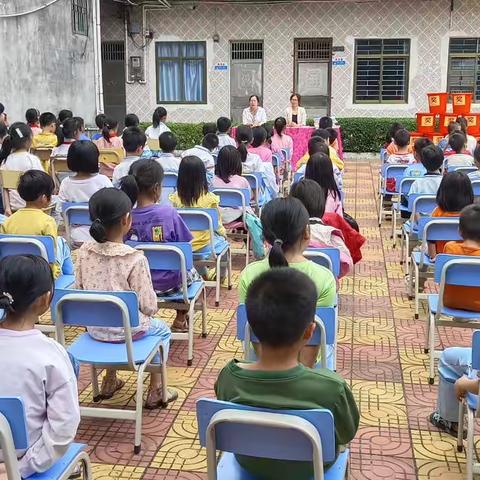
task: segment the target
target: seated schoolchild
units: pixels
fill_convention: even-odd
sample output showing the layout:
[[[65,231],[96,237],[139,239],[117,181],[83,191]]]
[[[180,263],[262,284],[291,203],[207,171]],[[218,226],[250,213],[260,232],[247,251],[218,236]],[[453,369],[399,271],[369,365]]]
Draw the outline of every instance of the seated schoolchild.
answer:
[[[99,139],[103,136],[102,133],[103,128],[105,124],[106,119],[106,115],[102,113],[99,114],[95,116],[95,123],[99,131],[93,134],[92,136],[92,140],[94,141]]]
[[[157,107],[154,112],[152,116],[152,125],[147,128],[145,132],[147,138],[152,139],[159,139],[160,135],[165,132],[170,132],[169,127],[165,123],[167,119],[167,110],[163,107]]]
[[[282,149],[288,149],[289,154],[288,161],[290,161],[292,157],[293,153],[293,138],[285,133],[287,125],[287,120],[283,117],[277,117],[274,122],[274,130],[271,142],[271,149],[273,153],[281,152]]]
[[[452,149],[453,153],[447,157],[447,172],[449,166],[474,166],[474,161],[472,155],[466,151],[465,147],[466,143],[466,138],[463,132],[456,132],[449,137],[449,145]]]
[[[42,130],[39,123],[39,118],[40,112],[35,108],[30,108],[26,110],[25,116],[27,125],[32,129],[32,132],[33,136],[37,135],[37,134],[41,133]]]
[[[83,244],[79,249],[75,269],[75,288],[82,290],[121,291],[134,291],[138,296],[140,325],[132,329],[132,337],[134,341],[145,336],[155,336],[160,338],[164,353],[163,359],[156,357],[152,363],[158,363],[167,359],[171,334],[170,330],[164,321],[153,317],[158,311],[157,297],[153,287],[148,262],[142,252],[124,244],[124,238],[130,230],[132,221],[131,213],[132,204],[129,198],[123,191],[113,188],[104,188],[93,195],[89,202],[90,216],[93,222],[90,228],[90,234],[94,240]],[[125,340],[124,329],[119,327],[88,327],[88,333],[98,341],[119,343]],[[162,399],[161,374],[152,372],[145,407],[149,409],[159,408],[165,404]],[[109,399],[124,386],[125,382],[117,378],[115,369],[106,369],[106,374],[103,379],[100,393],[101,399]],[[177,392],[168,389],[167,403],[173,402],[178,396]]]
[[[230,136],[231,122],[230,118],[224,117],[219,117],[217,120],[216,127],[217,131],[217,135],[219,142],[217,150],[219,151],[223,146],[230,145],[236,147],[236,143],[234,139]]]
[[[470,173],[469,174],[469,178],[473,181],[480,180],[480,144],[477,144],[477,146],[474,151],[473,154],[475,167],[477,168],[477,171]]]
[[[118,135],[118,121],[114,119],[106,117],[102,131],[102,137],[94,141],[99,149],[109,149],[114,148],[118,149],[123,147],[122,139]]]
[[[130,113],[125,116],[124,123],[124,131],[126,128],[133,127],[139,127],[140,123],[139,119],[137,115],[132,113]]]
[[[397,153],[398,149],[396,145],[395,146],[394,138],[395,134],[398,130],[405,129],[405,128],[402,123],[394,122],[390,127],[386,137],[386,141],[384,144],[384,148],[386,149],[387,155],[391,155]],[[411,148],[410,146],[410,150],[412,150]]]
[[[344,168],[344,162],[339,158],[337,153],[333,147],[329,146],[329,140],[330,136],[329,132],[325,129],[320,128],[312,132],[311,139],[314,137],[318,137],[322,138],[324,142],[327,146],[329,151],[328,155],[333,164],[342,172]],[[296,163],[296,170],[300,171],[301,167],[307,163],[310,156],[308,152]]]
[[[345,244],[343,234],[339,229],[327,225],[322,219],[325,213],[326,197],[324,189],[318,183],[313,180],[307,179],[304,179],[292,185],[290,193],[291,196],[300,200],[308,211],[310,218],[310,241],[309,246],[315,248],[331,247],[338,248],[340,252],[340,277],[344,276],[350,272],[353,268],[353,261],[350,253]]]
[[[52,151],[52,156],[66,157],[68,153],[70,147],[75,141],[80,139],[81,131],[81,127],[77,120],[71,117],[65,118],[65,120],[57,130],[57,136],[58,142],[56,147]]]
[[[32,143],[32,148],[53,148],[57,146],[58,140],[56,134],[55,134],[57,126],[56,125],[56,118],[54,114],[50,112],[45,112],[40,115],[39,119],[39,123],[41,128],[41,132],[33,136]]]
[[[410,144],[410,133],[405,129],[400,129],[395,132],[394,141],[397,148],[396,153],[389,155],[387,159],[387,164],[410,164],[415,163],[415,159],[413,154],[411,153]]]
[[[248,148],[249,152],[258,155],[264,163],[265,162],[272,163],[272,153],[271,149],[267,145],[267,131],[263,126],[259,126],[252,129],[253,140]]]
[[[106,175],[99,174],[99,152],[97,147],[92,141],[78,140],[70,147],[67,157],[67,163],[68,167],[75,175],[66,177],[62,181],[59,189],[57,207],[57,212],[62,213],[62,202],[70,202],[83,203],[88,202],[92,195],[97,191],[103,188],[112,187],[112,183]],[[75,243],[80,243],[91,240],[88,226],[72,226],[71,231],[71,240]]]
[[[402,177],[406,178],[423,177],[427,172],[427,171],[422,163],[421,157],[421,153],[424,148],[428,146],[434,145],[430,139],[426,137],[421,137],[414,142],[413,153],[415,159],[415,163],[409,165],[405,170]]]
[[[160,135],[159,140],[159,144],[161,151],[157,159],[160,164],[165,172],[177,173],[179,168],[180,163],[180,159],[175,156],[174,153],[177,145],[177,141],[176,137],[173,133],[169,131],[165,131]]]
[[[119,187],[121,178],[127,175],[132,164],[140,159],[144,149],[147,139],[143,130],[138,127],[130,127],[125,129],[122,136],[123,146],[127,155],[122,159],[120,164],[115,167],[112,178],[112,182],[115,187]]]
[[[19,452],[19,472],[22,478],[46,471],[64,455],[75,437],[80,420],[80,416],[76,376],[67,352],[61,345],[35,328],[41,316],[49,310],[54,288],[52,274],[48,264],[42,257],[30,255],[19,255],[4,257],[0,262],[0,307],[2,314],[0,321],[0,361],[2,368],[0,387],[0,397],[20,397],[24,403],[29,444],[27,451]]]
[[[465,136],[466,140],[466,150],[469,154],[473,154],[474,151],[477,145],[477,139],[473,136],[468,134],[468,122],[466,118],[464,117],[457,117],[456,121],[460,126],[461,130]]]
[[[4,234],[49,236],[53,238],[55,242],[55,248],[56,258],[55,263],[51,266],[55,279],[62,274],[73,274],[73,265],[68,246],[63,238],[58,236],[57,230],[57,225],[53,217],[46,214],[43,210],[49,207],[54,189],[54,184],[53,179],[49,175],[42,171],[36,170],[29,170],[23,174],[20,178],[18,186],[18,192],[20,196],[26,203],[25,207],[18,210],[8,218],[0,227],[0,231]]]
[[[76,120],[79,126],[80,130],[80,135],[79,139],[82,140],[87,141],[91,141],[90,137],[86,134],[85,123],[84,119],[83,118],[78,116],[73,116],[74,120]]]
[[[449,145],[449,139],[452,134],[460,132],[461,134],[462,130],[460,124],[457,122],[451,122],[448,124],[447,131],[447,135],[439,141],[437,146],[443,150],[446,156],[452,154],[453,152],[450,146]]]
[[[249,324],[260,343],[257,360],[252,363],[232,359],[221,371],[215,385],[215,392],[218,399],[256,407],[275,409],[311,409],[324,408],[331,411],[335,422],[335,447],[337,452],[354,438],[359,424],[359,412],[352,393],[347,384],[338,374],[326,369],[310,369],[298,360],[315,329],[314,319],[319,288],[310,277],[297,268],[267,268],[256,276],[248,287],[244,299]],[[238,455],[236,460],[256,478],[271,480],[285,479],[306,480],[312,478],[313,470],[311,462],[274,460]]]
[[[217,134],[210,133],[205,135],[202,141],[202,145],[196,145],[192,148],[186,150],[181,154],[181,158],[188,156],[196,156],[202,160],[208,173],[213,173],[215,165],[214,159],[212,153],[218,149],[219,144],[219,140]]]
[[[337,153],[338,155],[339,149],[338,136],[338,132],[336,128],[330,127],[329,126],[326,130],[328,131],[329,135],[329,143],[328,141],[329,146],[333,148]]]

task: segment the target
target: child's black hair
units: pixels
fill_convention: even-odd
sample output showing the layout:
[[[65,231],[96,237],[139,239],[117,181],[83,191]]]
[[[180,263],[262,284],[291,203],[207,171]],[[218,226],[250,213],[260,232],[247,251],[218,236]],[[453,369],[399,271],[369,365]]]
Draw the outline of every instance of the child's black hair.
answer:
[[[459,228],[461,235],[464,240],[471,240],[476,242],[480,242],[480,204],[472,204],[465,207],[460,213]]]
[[[46,172],[38,170],[28,170],[20,176],[17,190],[20,197],[26,202],[31,202],[35,201],[44,194],[49,201],[50,200],[55,188],[54,182],[51,176],[46,173]]]
[[[133,113],[130,113],[125,116],[124,122],[124,126],[125,128],[132,127],[138,127],[140,122],[139,123],[139,119],[137,115]]]
[[[230,118],[226,117],[219,117],[217,120],[216,126],[218,133],[224,133],[222,134],[228,133],[228,132],[231,127],[231,122]]]
[[[469,177],[465,173],[454,171],[446,174],[441,181],[436,197],[436,201],[439,208],[445,212],[460,212],[465,207],[473,203],[474,201],[474,196],[471,181]]]
[[[325,212],[326,200],[326,195],[324,189],[314,180],[304,178],[298,182],[292,184],[290,192],[290,196],[299,199],[308,211],[310,218],[322,218]]]
[[[460,126],[462,132],[464,133],[465,137],[467,137],[468,131],[468,122],[466,118],[464,117],[459,117],[461,116],[457,117],[456,121]]]
[[[423,148],[420,152],[420,156],[422,165],[424,166],[428,173],[436,172],[442,167],[444,159],[444,154],[441,148],[438,147],[432,144]]]
[[[218,154],[216,167],[215,168],[215,173],[223,182],[228,183],[231,176],[236,175],[242,175],[242,166],[241,157],[239,152],[233,145],[227,145],[220,149]]]
[[[84,117],[75,116],[73,117],[72,117],[77,123],[78,126],[81,131],[83,131],[85,127],[85,122],[83,118]]]
[[[173,153],[175,150],[177,145],[177,141],[176,136],[171,132],[167,131],[162,133],[159,137],[159,145],[162,152],[167,153]]]
[[[57,145],[58,146],[62,145],[66,139],[71,139],[75,138],[76,133],[77,133],[81,130],[81,126],[77,120],[72,117],[68,117],[68,118],[64,120],[61,127],[57,129],[57,136],[58,140]]]
[[[77,140],[70,147],[67,154],[67,164],[69,169],[73,172],[79,172],[93,174],[99,172],[99,151],[95,143],[88,140]]]
[[[3,103],[0,103],[0,115],[4,113],[5,109],[5,105],[4,107]]]
[[[394,122],[390,127],[387,133],[386,143],[389,144],[395,136],[395,133],[399,130],[405,129],[404,128],[403,124],[396,122]]]
[[[274,122],[274,128],[277,134],[277,135],[282,136],[283,134],[283,132],[287,125],[287,122],[285,118],[283,117],[277,117]]]
[[[3,310],[3,316],[0,312],[0,322],[8,316],[20,316],[26,313],[31,305],[41,296],[49,292],[53,292],[54,286],[52,272],[50,266],[44,258],[34,255],[26,254],[7,256],[0,260],[0,310]]]
[[[466,138],[463,132],[456,132],[458,133],[453,133],[449,138],[449,144],[453,151],[457,153],[457,154],[462,153],[465,147],[466,139]]]
[[[157,128],[162,121],[167,115],[167,110],[163,107],[157,107],[154,111],[152,117],[152,123],[154,128]]]
[[[327,143],[329,140],[330,136],[328,130],[320,128],[315,130],[314,130],[311,135],[311,137],[320,137]]]
[[[407,147],[409,145],[410,141],[410,133],[405,129],[398,129],[394,136],[394,141],[397,146],[401,148]]]
[[[204,136],[204,137],[202,141],[202,146],[208,149],[210,152],[214,150],[218,147],[219,143],[219,141],[218,136],[214,133],[209,133]]]
[[[332,127],[330,127],[326,129],[328,131],[329,135],[329,144],[331,145],[336,141],[338,137],[338,133],[336,129]]]
[[[181,161],[178,172],[177,193],[183,205],[190,207],[191,206],[195,205],[200,197],[208,193],[208,185],[205,166],[201,159],[196,156],[191,155],[183,158]]]
[[[205,123],[204,125],[203,123],[202,130],[203,136],[205,136],[210,133],[212,133],[216,134],[217,132],[217,128],[216,123]]]
[[[106,117],[106,115],[102,113],[99,114],[95,116],[95,123],[98,129],[101,130],[102,130],[105,123]]]
[[[118,226],[122,217],[131,211],[132,207],[132,203],[126,193],[115,188],[103,188],[92,195],[89,202],[89,212],[92,223],[90,227],[90,234],[94,240],[100,243],[105,243],[108,239],[108,231],[112,228]]]
[[[265,130],[267,135],[266,140],[267,144],[271,145],[271,140],[274,131],[272,126],[267,124],[264,124],[263,127]]]
[[[147,139],[145,133],[141,128],[137,127],[128,127],[123,131],[122,138],[124,148],[126,152],[131,153],[136,151],[140,147],[144,147],[146,143]]]
[[[31,108],[27,109],[25,114],[26,122],[29,124],[34,124],[38,123],[39,119],[39,111],[35,108]]]
[[[278,267],[289,266],[284,253],[295,246],[303,237],[309,221],[309,213],[299,199],[291,197],[286,198],[277,198],[267,203],[262,210],[261,215],[261,223],[265,240],[272,246],[269,255],[269,263],[270,267]]]
[[[278,268],[268,270],[257,277],[250,285],[247,291],[245,303],[248,321],[255,335],[262,344],[275,348],[291,346],[301,340],[308,326],[314,321],[316,308],[317,296],[315,284],[307,275],[293,268]]]
[[[39,119],[40,127],[44,128],[52,124],[56,123],[57,120],[54,114],[50,112],[44,112],[40,115]]]
[[[329,150],[328,146],[325,142],[325,141],[322,137],[314,136],[309,139],[308,146],[308,153],[310,157],[316,153],[323,153],[329,156]]]
[[[321,117],[319,121],[319,129],[327,129],[333,127],[333,122],[331,118],[327,116],[323,116],[325,117]]]
[[[240,154],[242,163],[246,161],[248,154],[248,149],[247,151],[248,146],[252,143],[253,139],[252,129],[246,125],[242,125],[237,128],[236,133],[236,139],[238,146],[238,150]]]
[[[253,137],[252,146],[255,148],[263,145],[265,142],[267,138],[267,133],[264,127],[263,126],[253,127],[252,132]]]
[[[425,147],[430,146],[435,144],[428,138],[426,137],[421,137],[416,140],[415,140],[413,148],[414,152],[420,155],[421,155],[421,152]]]
[[[139,193],[147,193],[154,189],[157,185],[161,187],[164,176],[164,172],[162,167],[159,162],[153,159],[142,159],[133,163],[130,167],[129,174],[121,179],[121,190],[127,194],[133,206],[137,202]]]
[[[14,122],[10,127],[8,131],[8,135],[4,138],[1,149],[0,154],[0,163],[3,163],[13,150],[26,149],[31,144],[32,132],[31,128],[26,123],[20,122]]]
[[[336,200],[340,200],[341,196],[340,191],[335,180],[333,169],[333,165],[329,157],[322,153],[316,153],[310,157],[307,163],[305,171],[305,178],[311,179],[317,182],[324,190],[326,197],[331,192],[332,192]]]
[[[461,124],[456,121],[454,122],[450,122],[448,125],[447,129],[448,135],[450,135],[456,132],[458,132],[462,131]]]
[[[72,118],[73,117],[73,113],[72,111],[67,109],[64,109],[60,111],[58,115],[58,120],[62,125],[68,118]]]
[[[115,130],[118,126],[118,121],[112,118],[106,117],[105,122],[101,132],[104,139],[109,143],[111,143],[110,136],[110,130]]]

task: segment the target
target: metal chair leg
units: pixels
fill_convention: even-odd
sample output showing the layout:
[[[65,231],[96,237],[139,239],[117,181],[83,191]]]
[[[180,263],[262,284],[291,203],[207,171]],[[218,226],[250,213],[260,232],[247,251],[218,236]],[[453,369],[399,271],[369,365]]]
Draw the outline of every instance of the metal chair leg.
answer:
[[[435,374],[434,368],[435,350],[435,325],[436,327],[435,317],[432,313],[429,316],[429,375],[429,384],[433,385]]]
[[[459,404],[458,424],[457,439],[457,449],[458,453],[463,451],[463,441],[464,419],[464,405],[463,401],[460,401]]]

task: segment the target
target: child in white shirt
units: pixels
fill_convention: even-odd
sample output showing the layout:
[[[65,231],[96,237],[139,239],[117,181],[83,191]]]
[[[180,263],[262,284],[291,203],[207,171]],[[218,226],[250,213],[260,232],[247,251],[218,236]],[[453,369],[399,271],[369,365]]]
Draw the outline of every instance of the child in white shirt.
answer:
[[[229,118],[225,117],[221,117],[217,119],[217,134],[219,142],[217,149],[218,152],[223,146],[230,145],[235,147],[237,146],[235,140],[230,136],[231,122]]]
[[[138,127],[129,127],[124,130],[122,136],[123,146],[127,154],[120,164],[116,166],[113,172],[112,181],[113,185],[117,188],[120,188],[120,179],[128,175],[131,166],[135,161],[139,160],[144,150],[147,139],[145,133]]]
[[[29,153],[33,137],[31,128],[23,122],[16,122],[10,127],[8,136],[4,139],[0,153],[0,169],[4,170],[24,172],[30,170],[44,170],[38,157]],[[8,197],[7,201],[8,205],[4,205],[5,215],[10,216],[14,211],[25,207],[25,203],[20,197],[17,190],[8,190]]]
[[[463,132],[457,132],[452,134],[449,138],[449,145],[454,153],[446,156],[445,160],[447,171],[449,166],[474,166],[474,160],[472,156],[466,152],[465,148],[466,142],[466,138]]]
[[[147,138],[152,139],[159,139],[160,135],[165,132],[170,132],[169,127],[165,124],[167,117],[167,110],[163,107],[157,107],[154,112],[152,118],[152,125],[147,128],[145,132]]]
[[[85,140],[79,140],[74,143],[69,150],[67,158],[67,163],[68,167],[72,172],[76,172],[76,175],[67,177],[61,183],[58,196],[57,211],[62,212],[62,202],[87,203],[92,195],[100,189],[112,187],[111,181],[104,175],[99,174],[99,150],[93,142]],[[75,243],[81,243],[92,240],[89,231],[89,226],[73,226],[71,229],[71,240]]]
[[[27,451],[18,451],[20,476],[25,478],[48,469],[64,455],[75,437],[80,419],[76,377],[68,354],[61,345],[34,328],[39,319],[49,308],[53,290],[53,280],[50,266],[43,258],[31,255],[17,255],[3,258],[0,262],[0,307],[4,312],[0,322],[0,363],[2,367],[0,386],[0,396],[21,397],[25,407],[29,444]]]
[[[193,148],[186,150],[181,154],[181,158],[188,156],[196,156],[202,160],[204,164],[207,171],[207,176],[209,172],[212,174],[215,167],[214,159],[212,153],[213,151],[217,150],[219,144],[219,140],[217,134],[209,133],[205,135],[202,141],[202,145],[195,145]]]
[[[410,137],[410,133],[405,129],[400,129],[395,133],[394,138],[394,143],[397,148],[397,152],[388,156],[387,161],[388,164],[410,164],[415,163],[415,158],[413,153],[409,152]]]
[[[161,151],[160,155],[158,156],[157,160],[161,165],[165,173],[177,173],[180,165],[180,161],[174,154],[177,144],[177,140],[174,134],[169,131],[161,134],[159,138],[159,143]]]

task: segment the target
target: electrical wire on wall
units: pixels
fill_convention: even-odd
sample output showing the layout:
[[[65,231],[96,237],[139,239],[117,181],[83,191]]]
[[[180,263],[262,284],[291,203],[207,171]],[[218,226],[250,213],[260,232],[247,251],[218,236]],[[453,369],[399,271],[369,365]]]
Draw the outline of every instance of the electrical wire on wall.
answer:
[[[55,3],[59,1],[60,0],[50,0],[50,1],[44,4],[27,11],[22,12],[18,12],[7,14],[0,14],[0,18],[11,18],[28,15],[36,12],[46,8]]]

